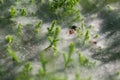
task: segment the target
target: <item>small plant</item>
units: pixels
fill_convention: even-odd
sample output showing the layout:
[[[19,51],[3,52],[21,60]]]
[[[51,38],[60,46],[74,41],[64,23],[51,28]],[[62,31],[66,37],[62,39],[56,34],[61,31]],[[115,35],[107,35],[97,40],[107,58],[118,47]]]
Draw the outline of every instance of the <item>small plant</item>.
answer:
[[[56,20],[55,22],[54,20],[50,28],[48,28],[48,36],[49,34],[48,39],[50,43],[49,47],[52,47],[54,50],[54,55],[56,55],[57,51],[57,44],[59,40],[58,36],[59,36],[60,31],[60,27],[55,25],[56,24]]]
[[[50,5],[51,7],[50,8],[53,14],[57,15],[59,18],[60,20],[60,18],[64,20],[66,18],[72,17],[70,18],[70,22],[75,21],[73,22],[81,20],[80,19],[80,10],[78,9],[76,9],[77,3],[79,3],[79,0],[49,0]]]
[[[25,8],[21,9],[21,14],[22,16],[26,16],[27,14],[27,12]]]
[[[74,19],[70,22],[82,21],[82,16],[81,18],[80,11],[78,10],[74,12],[75,14]]]
[[[59,40],[58,36],[60,32],[60,27],[56,27],[55,33],[53,38],[53,42],[52,40],[51,45],[53,44],[54,53],[56,56],[57,50],[57,44]]]
[[[85,24],[84,19],[81,24],[81,28],[84,32],[85,28]]]
[[[39,21],[35,26],[35,33],[39,33],[40,32],[40,28],[42,24],[42,21]]]
[[[55,9],[61,8],[66,9],[71,9],[80,1],[78,0],[66,0],[68,1],[64,0],[53,0],[52,3],[52,8]]]
[[[89,60],[86,58],[80,53],[79,54],[79,64],[84,66],[88,64]]]
[[[83,36],[83,34],[80,28],[78,28],[76,29],[77,33],[77,37],[79,38]]]
[[[14,6],[11,6],[10,11],[9,9],[9,13],[11,17],[15,17],[17,15],[17,11]]]
[[[87,44],[88,41],[89,43],[90,35],[90,30],[89,29],[85,27],[85,24],[84,19],[81,23],[81,27],[77,29],[77,36],[80,40],[80,41],[83,45]],[[96,35],[95,37],[97,37]]]
[[[40,68],[38,73],[38,77],[42,78],[41,77],[42,75],[42,77],[46,75],[46,71],[42,68]]]
[[[23,25],[20,23],[19,22],[17,29],[17,34],[21,36],[22,34]]]
[[[95,62],[93,63],[88,60],[90,59],[88,59],[80,53],[78,54],[79,60],[79,64],[82,66],[86,66],[91,67],[95,65],[97,63]]]
[[[12,43],[14,39],[13,40],[13,36],[9,35],[8,34],[5,38],[8,43]]]
[[[72,60],[72,58],[71,58],[75,48],[73,43],[72,42],[69,46],[68,58],[66,53],[63,54],[63,56],[65,64],[65,70],[67,68],[69,64]]]
[[[51,27],[47,28],[48,30],[48,35],[53,35],[54,33],[56,24],[56,20],[55,19],[52,23]]]
[[[45,75],[46,73],[46,69],[47,59],[45,57],[44,52],[41,52],[40,55],[40,60],[42,67],[43,68],[40,68],[39,72],[41,73],[39,74]]]
[[[84,39],[84,43],[88,41],[90,36],[90,33],[89,28],[88,30],[85,26],[85,24],[84,20],[82,20],[81,25],[81,27],[79,28],[77,28],[77,34],[78,38]]]
[[[90,34],[89,30],[87,30],[84,37],[84,44],[85,44],[89,41],[90,35]]]
[[[35,80],[33,79],[34,77],[33,78],[31,72],[32,68],[31,63],[29,62],[27,62],[24,66],[22,71],[20,72],[16,78],[16,80]]]
[[[7,45],[7,51],[8,53],[13,59],[14,60],[18,63],[21,63],[21,61],[16,54],[12,49],[10,45]]]

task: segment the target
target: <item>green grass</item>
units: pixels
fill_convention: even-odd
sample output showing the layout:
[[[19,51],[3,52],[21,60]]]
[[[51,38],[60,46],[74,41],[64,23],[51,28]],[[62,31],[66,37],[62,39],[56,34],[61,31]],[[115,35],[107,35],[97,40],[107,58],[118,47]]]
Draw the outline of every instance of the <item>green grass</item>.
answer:
[[[69,64],[72,60],[72,55],[74,51],[75,48],[73,43],[72,42],[69,46],[69,51],[67,55],[67,53],[63,53],[63,57],[65,64],[65,70],[69,65]]]

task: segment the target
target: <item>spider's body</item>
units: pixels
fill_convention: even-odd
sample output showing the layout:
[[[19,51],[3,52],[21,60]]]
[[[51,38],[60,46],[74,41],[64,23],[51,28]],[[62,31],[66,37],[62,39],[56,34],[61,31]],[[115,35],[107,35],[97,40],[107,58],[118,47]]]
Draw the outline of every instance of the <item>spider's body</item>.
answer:
[[[78,27],[74,25],[70,27],[69,31],[69,35],[70,35],[74,34],[77,28]]]
[[[72,29],[69,30],[69,35],[74,34],[76,32]]]

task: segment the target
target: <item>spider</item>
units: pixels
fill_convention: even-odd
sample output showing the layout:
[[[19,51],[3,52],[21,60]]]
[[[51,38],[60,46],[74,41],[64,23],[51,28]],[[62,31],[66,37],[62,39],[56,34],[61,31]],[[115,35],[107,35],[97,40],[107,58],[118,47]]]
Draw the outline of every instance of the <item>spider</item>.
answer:
[[[74,25],[70,27],[72,28],[69,29],[69,35],[70,35],[74,34],[77,28],[78,27]]]

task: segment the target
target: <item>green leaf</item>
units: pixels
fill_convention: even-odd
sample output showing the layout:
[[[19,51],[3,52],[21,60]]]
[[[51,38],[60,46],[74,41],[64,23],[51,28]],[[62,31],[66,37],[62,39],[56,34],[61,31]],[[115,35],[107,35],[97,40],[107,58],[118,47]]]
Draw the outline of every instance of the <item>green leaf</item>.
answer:
[[[82,30],[81,32],[80,28],[77,28],[76,32],[77,30],[77,35],[79,38],[82,34]]]
[[[46,71],[46,69],[47,59],[45,57],[44,52],[41,52],[40,55],[40,61],[42,65],[43,70]]]
[[[58,50],[56,46],[51,47],[54,49],[54,53],[53,51],[54,55],[54,56],[58,56],[57,55]]]
[[[57,43],[58,43],[56,40],[53,42],[53,46],[56,47],[57,47]]]
[[[30,62],[27,62],[24,67],[24,71],[29,72],[32,70],[32,67]]]
[[[52,24],[48,29],[47,27],[48,33],[48,35],[52,35],[55,34],[56,25],[56,21],[55,19],[52,23]]]
[[[71,56],[74,51],[75,47],[75,46],[72,42],[69,46],[69,58]]]
[[[16,53],[12,50],[10,46],[8,44],[7,49],[7,51],[10,56],[18,63],[20,63],[21,62],[19,58],[17,57]]]
[[[27,14],[27,12],[25,8],[21,9],[21,14],[22,16],[26,16]]]
[[[90,34],[89,30],[87,30],[85,36],[85,40],[88,40],[89,38],[89,34]]]
[[[55,34],[54,35],[54,39],[58,39],[57,38],[59,34],[61,29],[59,28],[61,27],[56,27]]]
[[[67,60],[66,53],[63,53],[63,57],[66,64]]]
[[[41,31],[39,29],[35,29],[35,33],[39,33]]]
[[[9,35],[8,34],[5,38],[8,43],[12,43],[13,41],[13,36]]]
[[[40,76],[44,76],[46,74],[43,68],[40,68],[39,70],[39,74]]]
[[[79,61],[80,65],[86,66],[84,65],[88,64],[88,61],[80,52],[79,55]]]
[[[55,19],[52,23],[51,28],[52,29],[53,29],[57,22]]]
[[[18,75],[15,80],[34,80],[34,79],[31,74],[32,66],[30,62],[26,62],[22,70]]]
[[[23,34],[22,33],[23,25],[20,23],[19,22],[17,29],[18,36],[19,35]]]
[[[17,15],[17,11],[14,6],[11,6],[10,10],[9,11],[10,16],[13,17]]]
[[[65,63],[65,69],[66,69],[71,61],[73,61],[73,59],[71,59],[72,54],[74,51],[74,44],[72,42],[69,46],[69,48],[68,59],[65,53],[63,55]]]
[[[85,23],[86,22],[82,21],[81,26],[82,26],[82,30],[86,29],[85,28]]]
[[[42,24],[42,23],[41,19],[35,26],[36,29],[40,28]]]
[[[48,36],[48,40],[49,40],[51,44],[53,41],[52,37]]]
[[[23,28],[23,26],[20,22],[18,25],[18,30],[24,29]]]
[[[38,33],[40,32],[40,28],[42,24],[42,23],[41,19],[35,26],[35,32]]]
[[[86,43],[89,39],[90,38],[90,34],[89,30],[87,30],[84,37],[84,44],[86,44]]]

